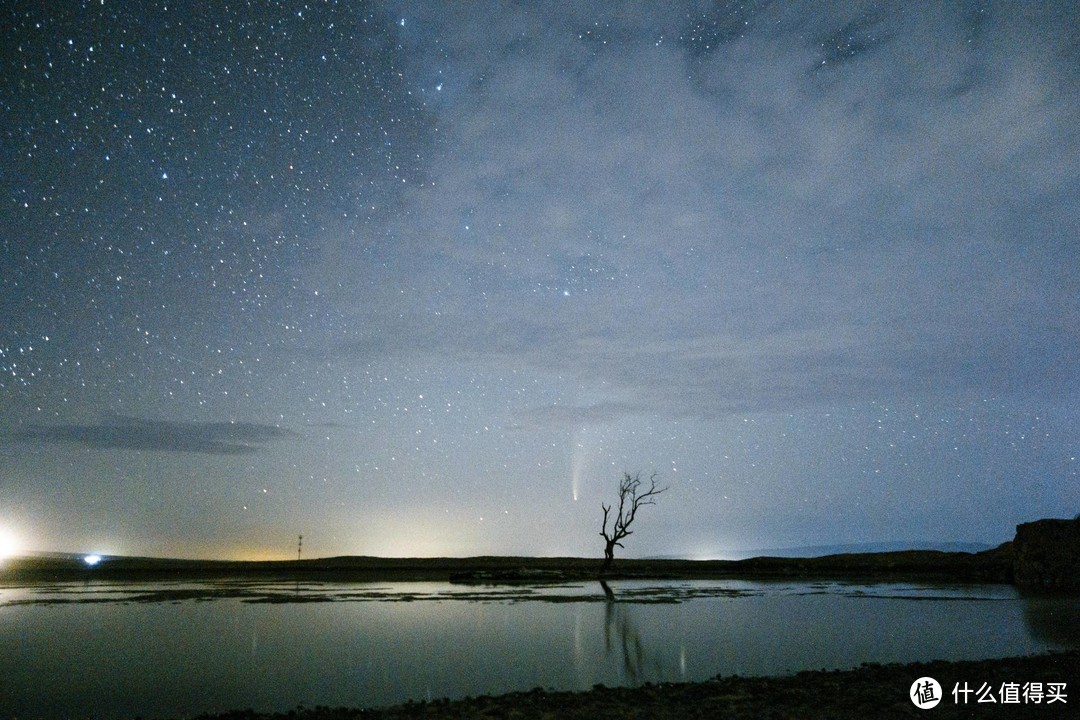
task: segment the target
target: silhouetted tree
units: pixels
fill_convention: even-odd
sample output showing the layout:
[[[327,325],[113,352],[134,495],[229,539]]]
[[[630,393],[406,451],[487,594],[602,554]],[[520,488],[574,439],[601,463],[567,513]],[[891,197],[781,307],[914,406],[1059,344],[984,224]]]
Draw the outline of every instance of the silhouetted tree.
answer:
[[[613,518],[611,518],[612,507],[602,503],[603,519],[601,534],[605,541],[605,558],[600,572],[606,571],[613,562],[615,546],[624,547],[620,541],[632,533],[630,528],[641,506],[655,504],[655,497],[669,488],[657,488],[655,471],[649,478],[649,486],[644,488],[639,474],[624,473],[619,485],[617,508]],[[612,529],[608,530],[609,517],[613,520]]]

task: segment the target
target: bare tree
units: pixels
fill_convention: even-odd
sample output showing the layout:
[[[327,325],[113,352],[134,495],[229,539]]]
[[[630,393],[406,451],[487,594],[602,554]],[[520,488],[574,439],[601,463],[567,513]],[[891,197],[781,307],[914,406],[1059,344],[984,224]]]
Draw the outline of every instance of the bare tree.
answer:
[[[614,515],[612,529],[607,530],[612,507],[602,503],[603,519],[601,534],[605,541],[605,558],[600,572],[606,571],[613,562],[615,546],[624,547],[620,541],[632,533],[630,528],[641,506],[655,504],[655,497],[669,488],[658,488],[655,481],[657,476],[655,472],[650,476],[648,489],[643,486],[639,473],[632,475],[625,471],[619,485],[618,498],[618,506]]]

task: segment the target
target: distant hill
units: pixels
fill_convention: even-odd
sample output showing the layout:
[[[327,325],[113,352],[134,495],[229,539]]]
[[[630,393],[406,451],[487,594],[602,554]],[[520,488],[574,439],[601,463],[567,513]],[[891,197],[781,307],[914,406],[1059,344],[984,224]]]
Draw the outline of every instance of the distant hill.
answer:
[[[933,550],[947,552],[977,553],[992,549],[994,545],[979,543],[932,541],[890,541],[886,542],[874,542],[804,546],[780,548],[767,548],[727,551],[718,551],[714,557],[718,559],[739,560],[756,557],[807,558],[843,554],[872,553],[918,550]],[[669,555],[657,556],[647,559],[686,559],[681,556]]]
[[[46,580],[50,581],[99,579],[122,580],[160,580],[258,577],[265,580],[327,579],[339,582],[402,581],[416,580],[461,582],[478,584],[555,583],[597,580],[601,565],[598,558],[488,556],[465,558],[385,558],[357,556],[278,561],[218,561],[53,554],[46,556],[7,558],[0,567],[0,582]],[[979,554],[933,550],[866,552],[871,547],[893,547],[891,543],[750,551],[754,557],[739,560],[621,559],[603,576],[607,579],[834,578],[944,578],[977,582],[1010,582],[1013,556],[1012,542]],[[1041,552],[1036,548],[1028,565],[1045,575],[1036,565]],[[800,551],[812,556],[778,556]],[[828,552],[845,549],[863,551],[838,554]]]

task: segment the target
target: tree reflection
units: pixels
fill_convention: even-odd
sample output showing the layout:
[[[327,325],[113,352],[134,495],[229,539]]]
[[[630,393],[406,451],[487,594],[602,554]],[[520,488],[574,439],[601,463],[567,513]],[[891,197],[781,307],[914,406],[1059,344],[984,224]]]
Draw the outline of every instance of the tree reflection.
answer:
[[[605,596],[605,650],[609,656],[615,654],[619,657],[625,677],[634,684],[640,683],[646,677],[662,677],[661,663],[657,657],[649,657],[633,619],[632,604],[618,601],[614,592],[605,580],[599,580],[600,584]],[[646,665],[651,666],[651,671],[646,670]]]

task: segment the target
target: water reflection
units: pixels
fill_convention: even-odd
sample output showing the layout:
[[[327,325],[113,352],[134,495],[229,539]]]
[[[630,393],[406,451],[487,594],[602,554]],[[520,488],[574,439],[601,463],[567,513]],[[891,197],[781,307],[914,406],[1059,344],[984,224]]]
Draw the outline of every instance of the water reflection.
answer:
[[[0,588],[0,717],[181,717],[248,707],[264,711],[286,711],[298,704],[367,707],[418,699],[500,693],[537,687],[568,690],[607,685],[706,679],[719,673],[747,675],[789,673],[804,669],[854,667],[861,663],[994,657],[1080,646],[1080,597],[1021,598],[1010,586],[934,586],[831,583],[671,582],[616,581],[594,585],[478,587],[434,583],[328,584],[284,583],[61,584]]]
[[[1071,606],[1062,603],[1060,598],[1048,597],[1027,597],[1024,604],[1024,619],[1033,637],[1048,645],[1063,648],[1075,648],[1080,646],[1080,609],[1075,604]]]
[[[606,601],[609,603],[614,603],[616,599],[613,591],[610,587],[606,581],[601,579],[599,582],[605,596]]]
[[[604,612],[604,643],[606,654],[619,662],[625,680],[630,684],[639,684],[647,679],[663,676],[663,664],[659,654],[648,654],[634,620],[633,604],[619,602],[614,592],[605,580],[598,580],[605,595]],[[683,672],[685,672],[685,652],[682,657]]]
[[[623,681],[629,684],[638,684],[660,678],[671,678],[671,653],[663,653],[659,647],[648,646],[635,618],[638,608],[633,599],[626,601],[618,598],[606,581],[600,579],[599,584],[604,593],[604,650],[608,657],[615,659],[622,671]],[[686,679],[687,656],[685,644],[680,644],[677,657],[678,679]]]

